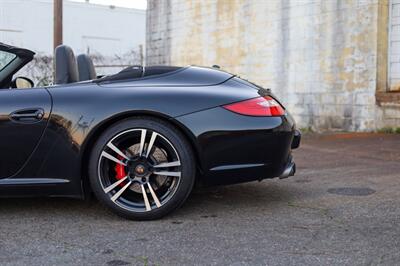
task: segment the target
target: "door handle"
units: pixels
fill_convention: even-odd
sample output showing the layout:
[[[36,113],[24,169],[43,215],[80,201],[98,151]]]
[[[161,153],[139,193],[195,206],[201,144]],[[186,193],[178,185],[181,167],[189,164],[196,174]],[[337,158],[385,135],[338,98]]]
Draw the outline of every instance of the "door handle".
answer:
[[[9,116],[12,121],[24,123],[33,123],[38,122],[42,120],[45,114],[43,109],[39,108],[31,108],[33,109],[28,109],[18,110],[10,114]]]

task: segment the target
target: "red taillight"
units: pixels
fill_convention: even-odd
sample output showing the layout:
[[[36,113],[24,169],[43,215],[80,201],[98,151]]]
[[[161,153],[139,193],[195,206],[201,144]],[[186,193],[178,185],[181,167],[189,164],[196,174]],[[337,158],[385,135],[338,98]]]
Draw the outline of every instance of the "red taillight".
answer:
[[[223,106],[226,109],[233,112],[244,115],[253,116],[282,116],[285,112],[283,108],[276,100],[269,96],[263,96],[265,97],[260,97],[231,104]]]

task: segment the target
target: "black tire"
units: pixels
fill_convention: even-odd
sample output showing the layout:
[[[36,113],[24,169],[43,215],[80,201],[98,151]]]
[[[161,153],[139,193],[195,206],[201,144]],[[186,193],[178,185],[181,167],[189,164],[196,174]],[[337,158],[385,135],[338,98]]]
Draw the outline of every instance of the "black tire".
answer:
[[[136,117],[119,121],[105,130],[97,140],[91,152],[89,163],[89,178],[91,187],[95,195],[101,203],[105,205],[118,215],[125,218],[135,220],[147,220],[158,219],[170,213],[181,206],[185,202],[193,188],[196,172],[195,161],[190,145],[183,134],[170,124],[160,119],[149,117]],[[120,141],[120,147],[131,140],[138,139],[137,134],[144,135],[146,140],[139,142],[140,152],[130,157],[124,161],[126,165],[121,166],[125,171],[127,179],[107,193],[108,190],[122,180],[113,179],[113,163],[117,168],[119,164],[111,160],[103,154],[113,152],[107,149],[116,142]],[[154,153],[159,150],[159,154],[164,154],[165,158],[175,156],[175,162],[164,161],[160,164],[151,164],[151,160],[155,160],[152,152],[144,158],[146,153],[143,149],[150,146]],[[179,166],[167,166],[171,167],[177,167],[179,171],[169,173],[169,169],[160,172],[153,166],[159,166],[174,163],[180,162]],[[156,190],[152,182],[164,178],[164,184],[173,183],[173,187],[160,187]],[[146,160],[142,165],[147,167],[148,173],[144,179],[136,176],[143,173],[143,167],[136,162]],[[167,195],[162,203],[160,194],[162,190],[171,193]],[[116,195],[125,183],[127,187],[120,196]],[[153,138],[154,133],[156,137],[153,146],[151,139],[145,143],[149,135]],[[134,189],[133,184],[142,188],[141,192]],[[179,177],[167,176],[171,174],[179,173]],[[141,193],[143,202],[139,202]],[[123,152],[127,153],[133,146]],[[172,149],[168,145],[172,145]]]

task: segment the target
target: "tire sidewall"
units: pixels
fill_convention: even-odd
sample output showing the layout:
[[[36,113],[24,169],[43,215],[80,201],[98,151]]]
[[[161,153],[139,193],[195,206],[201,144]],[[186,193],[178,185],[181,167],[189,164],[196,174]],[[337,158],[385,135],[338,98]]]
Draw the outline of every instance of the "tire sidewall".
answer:
[[[117,214],[128,219],[143,220],[155,219],[160,218],[171,212],[182,205],[189,195],[193,187],[195,179],[195,167],[194,158],[189,144],[183,135],[175,128],[162,120],[151,118],[142,118],[126,119],[122,120],[111,126],[103,132],[97,140],[92,150],[89,162],[89,178],[92,189],[99,200]],[[172,197],[163,205],[159,208],[155,208],[150,211],[144,212],[136,212],[130,211],[119,206],[112,201],[108,195],[104,193],[99,177],[98,169],[98,165],[101,154],[107,143],[114,137],[120,133],[130,129],[136,129],[146,129],[155,131],[165,137],[174,147],[179,156],[181,163],[181,174],[180,181],[176,190]]]

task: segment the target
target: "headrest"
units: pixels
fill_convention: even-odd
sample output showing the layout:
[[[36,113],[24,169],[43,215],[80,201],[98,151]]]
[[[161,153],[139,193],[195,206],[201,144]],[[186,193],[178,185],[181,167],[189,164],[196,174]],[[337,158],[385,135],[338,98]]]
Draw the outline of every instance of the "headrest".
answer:
[[[97,75],[96,74],[95,68],[92,60],[88,55],[84,54],[80,54],[77,58],[77,62],[79,75],[79,79],[80,81],[91,80],[96,79]]]
[[[77,65],[75,57],[73,52],[71,48],[65,45],[61,45],[55,48],[55,67],[56,65],[55,74],[55,84],[66,84],[80,81],[79,80],[79,77]]]

